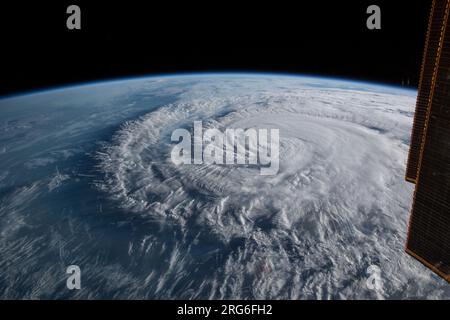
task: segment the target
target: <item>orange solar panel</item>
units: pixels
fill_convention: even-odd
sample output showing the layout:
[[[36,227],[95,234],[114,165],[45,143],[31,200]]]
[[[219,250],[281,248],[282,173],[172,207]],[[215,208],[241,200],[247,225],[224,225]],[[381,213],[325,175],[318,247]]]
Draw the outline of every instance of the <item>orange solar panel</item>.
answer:
[[[444,278],[450,282],[450,31],[449,18],[450,0],[434,0],[433,3],[424,55],[421,78],[412,135],[406,178],[416,184],[406,247],[406,251]]]

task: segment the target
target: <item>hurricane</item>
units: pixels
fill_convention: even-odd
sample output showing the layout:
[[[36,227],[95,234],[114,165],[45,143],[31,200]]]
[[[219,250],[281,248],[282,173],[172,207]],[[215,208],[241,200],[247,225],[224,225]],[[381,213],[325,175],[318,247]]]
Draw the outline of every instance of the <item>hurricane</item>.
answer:
[[[450,289],[444,282],[403,252],[413,188],[403,179],[417,91],[366,83],[327,78],[244,74],[207,74],[133,79],[67,88],[0,100],[0,161],[2,168],[0,185],[0,298],[110,298],[149,299],[381,299],[450,298]],[[279,129],[279,168],[275,175],[260,175],[261,166],[216,163],[176,164],[170,158],[175,143],[170,139],[174,130],[182,128],[191,131],[198,120],[204,127],[222,130],[235,128]],[[72,263],[81,267],[83,289],[74,292],[65,289],[65,268]],[[374,289],[367,283],[374,266],[378,267],[381,284]]]

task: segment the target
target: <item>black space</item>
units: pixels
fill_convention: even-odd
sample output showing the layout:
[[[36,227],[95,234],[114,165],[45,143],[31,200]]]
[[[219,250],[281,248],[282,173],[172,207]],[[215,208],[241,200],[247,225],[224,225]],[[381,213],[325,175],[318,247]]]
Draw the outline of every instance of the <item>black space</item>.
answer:
[[[431,0],[349,1],[245,1],[196,1],[174,2],[132,1],[106,2],[98,1],[62,1],[55,2],[35,1],[31,3],[20,1],[0,6],[1,57],[0,62],[0,95],[73,83],[150,74],[207,71],[261,71],[299,73],[342,77],[397,84],[409,78],[412,86],[417,86]],[[66,7],[71,4],[79,4],[82,12],[82,30],[67,30],[66,25]],[[367,30],[366,25],[366,8],[371,4],[380,5],[382,12],[382,30]]]

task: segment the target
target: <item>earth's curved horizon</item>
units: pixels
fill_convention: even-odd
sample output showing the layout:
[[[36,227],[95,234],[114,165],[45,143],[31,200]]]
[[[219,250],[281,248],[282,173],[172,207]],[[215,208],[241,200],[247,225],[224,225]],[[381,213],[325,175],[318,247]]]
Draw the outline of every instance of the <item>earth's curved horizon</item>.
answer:
[[[191,72],[169,73],[164,73],[148,75],[140,75],[124,77],[118,77],[106,78],[99,80],[84,81],[68,83],[61,85],[51,85],[35,89],[25,90],[10,94],[0,95],[0,100],[17,98],[40,94],[46,94],[58,91],[63,91],[69,89],[79,89],[85,87],[91,87],[97,85],[103,85],[129,81],[136,81],[156,79],[186,78],[223,77],[256,77],[301,78],[321,80],[328,80],[347,83],[365,84],[371,87],[377,87],[388,88],[393,90],[397,90],[413,92],[417,94],[417,89],[410,87],[405,87],[397,84],[350,78],[335,76],[331,76],[308,74],[301,74],[286,72],[276,72],[226,71],[216,71],[212,72]]]
[[[417,91],[386,85],[330,78],[263,73],[204,73],[143,77],[75,85],[0,98],[0,298],[5,299],[214,299],[450,299],[448,284],[403,252],[413,187],[403,180]],[[280,129],[280,170],[275,177],[262,177],[253,168],[215,165],[177,166],[170,162],[170,133],[176,128],[189,128],[199,119],[209,127],[276,128]],[[81,269],[82,289],[70,291],[66,287],[66,267],[77,264]],[[372,266],[379,267],[382,285],[374,288],[367,285]]]

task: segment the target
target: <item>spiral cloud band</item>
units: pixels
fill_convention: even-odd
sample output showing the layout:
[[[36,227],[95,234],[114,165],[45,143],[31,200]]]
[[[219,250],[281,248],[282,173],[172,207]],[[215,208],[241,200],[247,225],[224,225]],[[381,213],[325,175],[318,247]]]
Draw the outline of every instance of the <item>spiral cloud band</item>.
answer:
[[[271,129],[268,137],[268,129],[260,129],[257,130],[250,128],[246,130],[240,129],[226,129],[224,133],[217,129],[213,128],[207,129],[203,135],[202,130],[202,121],[194,121],[194,134],[193,141],[189,131],[185,129],[175,129],[171,136],[171,141],[180,141],[172,150],[171,155],[171,159],[174,164],[222,164],[233,165],[231,164],[269,165],[269,168],[262,167],[260,171],[260,175],[273,175],[277,173],[279,168],[279,129]],[[192,148],[194,151],[193,161],[191,158]]]

